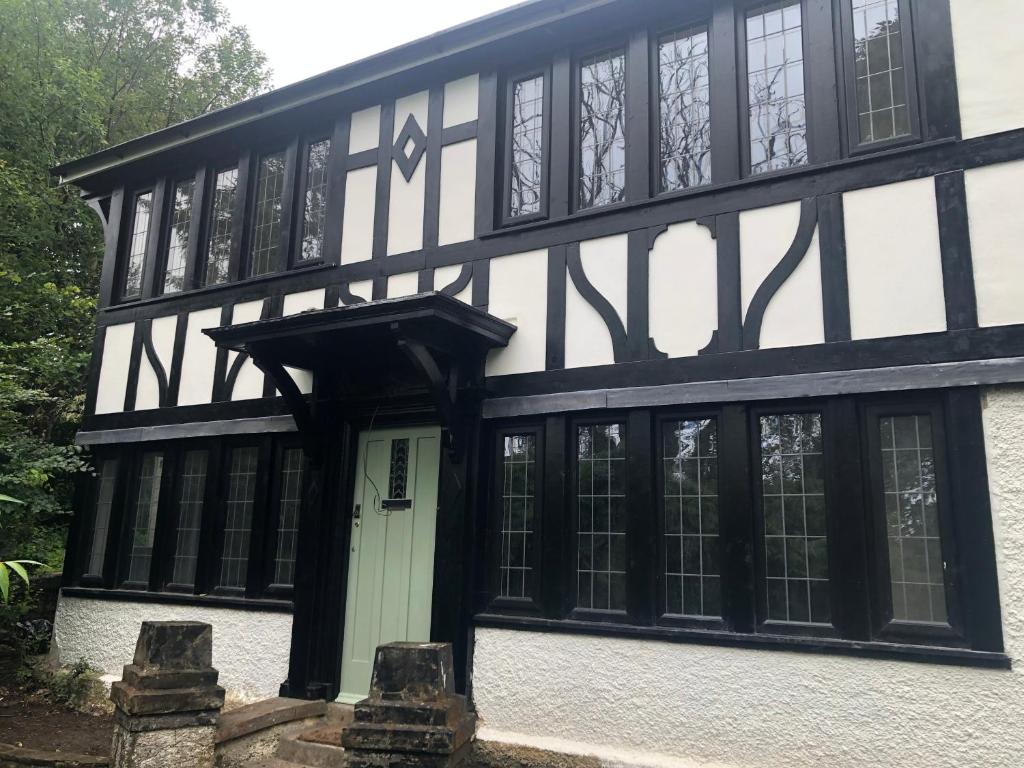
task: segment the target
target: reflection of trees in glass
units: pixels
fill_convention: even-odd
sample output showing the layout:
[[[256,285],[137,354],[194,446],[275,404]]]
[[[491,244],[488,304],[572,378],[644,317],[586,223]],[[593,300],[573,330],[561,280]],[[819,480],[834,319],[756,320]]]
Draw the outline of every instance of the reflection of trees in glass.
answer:
[[[330,151],[330,140],[322,140],[309,146],[307,158],[307,180],[304,207],[303,234],[300,256],[301,260],[315,260],[321,258],[323,246],[327,190],[327,164]]]
[[[152,209],[152,194],[148,192],[136,196],[132,233],[125,273],[124,296],[137,296],[141,294],[143,273]]]
[[[155,534],[155,529],[163,465],[163,455],[158,453],[150,453],[144,455],[138,483],[139,483],[135,502],[135,514],[131,540],[131,547],[128,581],[148,584]]]
[[[255,276],[270,273],[275,267],[275,257],[279,245],[285,171],[285,161],[283,152],[261,157],[258,171],[256,201],[250,263],[250,275]]]
[[[747,17],[747,60],[751,174],[757,174],[807,163],[806,120],[804,90],[801,11],[799,1],[767,4]]]
[[[500,594],[505,597],[525,598],[532,594],[533,584],[532,564],[533,560],[534,500],[536,491],[535,448],[535,435],[511,435],[504,438],[500,581]]]
[[[195,184],[193,180],[187,180],[176,184],[175,189],[165,271],[163,293],[182,291],[188,250],[188,241],[192,218],[192,204]]]
[[[708,184],[711,179],[710,152],[710,115],[709,66],[707,32],[675,35],[661,41],[659,47],[659,67],[661,190],[666,191]]]
[[[621,424],[579,426],[577,445],[577,607],[604,610],[626,610],[626,511],[625,426]]]
[[[229,267],[232,244],[232,230],[238,174],[237,167],[217,173],[214,190],[211,214],[210,236],[208,246],[204,284],[208,285],[226,282],[229,278]]]
[[[857,113],[860,142],[880,141],[910,134],[909,115],[898,0],[852,0]]]
[[[541,182],[543,154],[543,75],[515,82],[513,89],[511,125],[510,199],[508,212],[511,217],[540,212],[541,201]]]
[[[583,60],[580,71],[580,154],[579,209],[623,201],[625,190],[625,134],[624,130],[625,60],[621,51]]]

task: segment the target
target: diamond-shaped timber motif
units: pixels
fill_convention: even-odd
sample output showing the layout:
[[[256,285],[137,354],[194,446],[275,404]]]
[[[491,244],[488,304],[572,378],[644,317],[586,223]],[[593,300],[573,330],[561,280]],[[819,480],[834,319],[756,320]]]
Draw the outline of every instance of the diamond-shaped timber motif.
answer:
[[[410,181],[426,148],[426,137],[414,116],[410,113],[393,146],[393,157],[407,182]],[[409,152],[407,154],[406,147],[412,142]]]

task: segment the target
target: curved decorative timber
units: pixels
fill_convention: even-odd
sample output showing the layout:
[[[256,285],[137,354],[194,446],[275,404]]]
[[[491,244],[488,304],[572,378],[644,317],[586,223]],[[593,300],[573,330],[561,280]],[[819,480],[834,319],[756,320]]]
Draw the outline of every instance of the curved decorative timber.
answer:
[[[601,317],[608,331],[612,341],[614,358],[615,363],[626,362],[628,353],[627,346],[627,335],[621,319],[612,304],[596,288],[586,276],[582,263],[579,243],[568,244],[566,261],[570,278],[581,296]]]

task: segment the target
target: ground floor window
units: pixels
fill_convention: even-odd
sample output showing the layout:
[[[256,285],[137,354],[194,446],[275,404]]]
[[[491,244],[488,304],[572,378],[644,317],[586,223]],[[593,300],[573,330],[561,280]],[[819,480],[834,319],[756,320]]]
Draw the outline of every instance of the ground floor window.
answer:
[[[304,494],[305,455],[293,436],[185,440],[98,449],[93,461],[98,471],[89,483],[88,507],[82,510],[76,546],[69,547],[71,583],[75,586],[116,588],[199,595],[208,594],[243,598],[290,597],[297,553],[297,535]]]
[[[889,642],[990,651],[1002,651],[979,397],[975,389],[937,392],[591,413],[498,424],[492,493],[489,599],[483,614],[552,620],[819,639]]]

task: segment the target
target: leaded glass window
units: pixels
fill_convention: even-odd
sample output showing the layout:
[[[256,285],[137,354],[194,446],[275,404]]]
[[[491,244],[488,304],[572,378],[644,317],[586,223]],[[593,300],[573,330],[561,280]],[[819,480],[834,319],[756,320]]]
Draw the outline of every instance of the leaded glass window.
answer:
[[[506,435],[503,439],[502,474],[502,508],[500,570],[500,596],[514,598],[527,598],[532,595],[533,587],[534,538],[537,469],[536,464],[536,436],[532,434]]]
[[[256,197],[249,268],[250,277],[271,273],[277,268],[276,257],[279,252],[285,178],[285,157],[282,152],[264,156],[260,159],[257,176]]]
[[[300,259],[306,261],[319,260],[322,256],[324,240],[328,180],[327,175],[328,161],[332,144],[328,138],[309,145],[307,153],[307,161],[306,186],[304,202],[303,225]]]
[[[302,499],[304,466],[302,448],[289,448],[283,451],[280,482],[279,510],[273,584],[291,586],[294,581],[294,574],[297,551],[297,538]]]
[[[882,478],[887,527],[891,596],[894,621],[947,624],[948,620],[936,481],[935,453],[933,447],[931,418],[927,415],[888,416],[880,419]]]
[[[219,586],[231,588],[242,588],[246,586],[258,460],[258,449],[254,447],[235,448],[231,453],[227,496],[225,502],[225,522]]]
[[[578,207],[582,209],[622,201],[625,197],[626,144],[625,137],[625,55],[620,51],[584,59],[580,66],[580,99],[579,120],[580,176],[579,180]]]
[[[127,581],[140,584],[148,584],[150,576],[163,467],[163,456],[159,453],[145,453],[142,458],[136,491],[130,516],[131,524],[129,539],[129,564]]]
[[[665,525],[665,559],[666,596],[665,613],[692,616],[721,616],[719,519],[718,512],[718,432],[716,419],[669,421],[663,428],[663,461]]]
[[[764,415],[760,419],[761,494],[763,517],[767,618],[773,621],[800,623],[830,624],[831,618],[824,476],[825,472],[821,413]]]
[[[906,71],[904,67],[903,40],[898,0],[851,0],[853,21],[855,84],[859,136],[862,143],[881,141],[911,134]]]
[[[577,429],[577,484],[576,495],[577,531],[577,608],[622,611],[626,609],[626,469],[625,424],[598,424],[582,426]]]
[[[123,288],[123,297],[135,297],[141,295],[142,289],[143,274],[152,213],[152,192],[147,192],[136,196],[132,222],[132,233],[129,241]]]
[[[218,173],[214,184],[209,237],[203,284],[208,285],[223,283],[229,280],[230,259],[233,243],[233,228],[238,180],[238,171],[236,167]]]
[[[750,172],[756,174],[807,164],[807,127],[805,103],[801,4],[799,0],[763,3],[746,16],[746,31]]]
[[[544,106],[544,75],[517,80],[513,86],[511,105],[512,110],[510,132],[511,143],[509,215],[513,217],[538,213],[541,209],[543,156]]]
[[[711,181],[711,154],[709,55],[707,30],[700,30],[663,37],[659,43],[659,63],[660,190],[666,191],[699,186]]]
[[[165,265],[163,290],[164,294],[181,291],[184,287],[184,281],[188,251],[188,244],[192,220],[192,208],[195,184],[192,179],[180,182],[175,185],[168,239],[166,264]]]
[[[85,575],[99,577],[103,575],[117,473],[118,459],[105,459],[100,465],[96,486],[96,494],[91,529],[88,538],[90,544],[86,560]]]
[[[183,466],[179,480],[179,492],[177,502],[177,533],[172,578],[172,583],[190,586],[194,584],[199,547],[204,499],[206,487],[208,453],[202,450],[192,450],[184,454]]]

